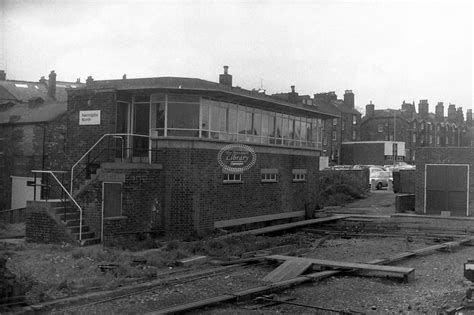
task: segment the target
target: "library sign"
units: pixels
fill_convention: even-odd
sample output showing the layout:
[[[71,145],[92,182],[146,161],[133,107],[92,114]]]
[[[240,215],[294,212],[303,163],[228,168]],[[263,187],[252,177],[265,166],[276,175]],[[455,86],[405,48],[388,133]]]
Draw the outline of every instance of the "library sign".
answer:
[[[86,111],[80,111],[79,114],[79,125],[100,125],[100,117],[101,111],[99,110],[90,110]]]
[[[248,170],[255,165],[256,161],[256,154],[253,148],[249,146],[242,144],[230,144],[223,147],[219,152],[217,156],[218,162],[225,170],[232,172],[242,172]]]

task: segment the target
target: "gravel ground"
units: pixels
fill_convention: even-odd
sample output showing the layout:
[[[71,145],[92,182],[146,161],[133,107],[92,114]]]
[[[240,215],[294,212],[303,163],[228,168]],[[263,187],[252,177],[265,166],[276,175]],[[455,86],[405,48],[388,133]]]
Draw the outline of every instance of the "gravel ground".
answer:
[[[463,276],[463,264],[469,259],[474,258],[474,246],[461,246],[450,252],[434,252],[398,262],[392,265],[415,268],[415,282],[404,283],[397,279],[364,274],[342,274],[319,281],[300,285],[275,294],[274,297],[291,299],[290,302],[306,305],[306,307],[284,304],[265,306],[255,300],[222,305],[194,311],[195,314],[273,314],[277,313],[292,314],[335,314],[335,312],[321,310],[321,308],[337,310],[350,310],[369,314],[392,313],[415,314],[422,313],[433,314],[440,310],[460,305],[470,284]],[[269,264],[259,264],[231,270],[181,283],[166,284],[145,292],[108,301],[49,312],[59,314],[140,314],[219,295],[231,293],[266,284],[260,280],[276,267]],[[434,245],[431,240],[415,237],[409,241],[405,237],[365,238],[340,239],[336,236],[326,240],[305,254],[306,257],[353,262],[365,262],[376,259],[389,257],[398,253]],[[358,212],[362,210],[374,214],[393,214],[394,195],[385,191],[378,191],[369,193],[369,198],[359,201],[342,209]],[[309,233],[298,233],[305,242],[320,243],[317,235]],[[210,267],[203,264],[202,268]]]

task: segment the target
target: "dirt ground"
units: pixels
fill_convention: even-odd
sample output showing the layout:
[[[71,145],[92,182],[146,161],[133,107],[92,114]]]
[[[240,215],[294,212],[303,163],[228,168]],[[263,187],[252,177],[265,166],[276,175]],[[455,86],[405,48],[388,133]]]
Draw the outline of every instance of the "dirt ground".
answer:
[[[378,314],[382,313],[431,314],[443,309],[460,305],[470,284],[463,276],[463,264],[474,257],[474,246],[461,246],[450,252],[434,252],[398,262],[391,265],[415,268],[415,281],[406,284],[397,279],[364,274],[338,275],[322,280],[297,286],[275,294],[272,298],[285,298],[290,304],[266,305],[256,300],[220,305],[211,308],[196,310],[195,314],[273,314],[277,313],[290,314],[298,313],[309,314],[335,314],[334,310],[349,310],[355,312]],[[34,290],[30,294],[30,301],[38,303],[43,300],[54,299],[107,289],[119,288],[135,283],[149,281],[174,272],[194,272],[216,267],[207,262],[187,268],[167,265],[170,260],[160,256],[166,253],[162,249],[147,254],[109,249],[104,249],[100,246],[81,248],[68,245],[6,244],[0,242],[9,257],[8,267],[22,279],[34,279]],[[50,312],[60,314],[140,314],[223,294],[227,294],[266,284],[260,280],[277,266],[266,263],[232,268],[225,271],[186,280],[168,282],[137,294],[75,306],[62,307]],[[344,238],[329,236],[322,242],[321,236],[307,231],[299,231],[290,237],[300,243],[294,245],[309,248],[303,256],[307,257],[352,262],[366,262],[379,258],[386,258],[398,253],[434,245],[432,240],[416,236],[409,240],[404,236],[396,237]],[[370,192],[369,197],[332,211],[387,215],[394,212],[394,195],[388,191]],[[119,269],[113,272],[102,272],[98,266],[102,264],[117,264]],[[253,241],[264,244],[267,238],[262,236]],[[144,264],[138,259],[145,257],[148,261]],[[277,238],[286,238],[282,236],[272,237],[274,244]]]

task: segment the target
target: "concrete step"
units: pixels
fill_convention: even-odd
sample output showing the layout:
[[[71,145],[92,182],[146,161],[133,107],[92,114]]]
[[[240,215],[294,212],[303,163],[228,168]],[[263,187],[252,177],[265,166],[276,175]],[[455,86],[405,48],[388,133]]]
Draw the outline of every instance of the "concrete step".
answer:
[[[80,226],[69,226],[68,228],[70,232],[74,234],[78,234],[79,232]],[[83,234],[84,232],[88,232],[90,231],[90,227],[86,225],[84,225],[83,224],[82,229]]]
[[[83,238],[82,242],[81,240],[81,245],[83,246],[87,246],[91,245],[98,244],[102,241],[101,240],[100,238],[89,238],[85,239]]]
[[[86,231],[88,232],[84,232],[82,233],[82,237],[83,241],[85,239],[93,238],[95,237],[95,233],[92,231]],[[79,232],[75,233],[71,233],[73,237],[77,240],[79,240]]]
[[[80,224],[80,220],[78,219],[71,219],[73,220],[69,220],[63,221],[66,227],[79,226]]]
[[[77,210],[76,212],[64,213],[59,213],[58,215],[60,219],[60,220],[64,221],[73,220],[79,220],[80,218],[80,214]]]
[[[56,214],[73,213],[79,212],[80,211],[76,208],[72,207],[56,207],[52,209],[54,210]]]

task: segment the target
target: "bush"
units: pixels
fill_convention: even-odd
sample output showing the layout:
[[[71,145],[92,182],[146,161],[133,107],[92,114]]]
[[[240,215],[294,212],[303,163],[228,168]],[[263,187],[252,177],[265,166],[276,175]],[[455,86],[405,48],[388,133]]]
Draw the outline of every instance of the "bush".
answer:
[[[366,185],[362,185],[350,175],[346,174],[342,171],[336,171],[334,172],[324,172],[319,181],[319,206],[332,206],[343,205],[356,199],[360,199],[365,198],[365,193]]]

